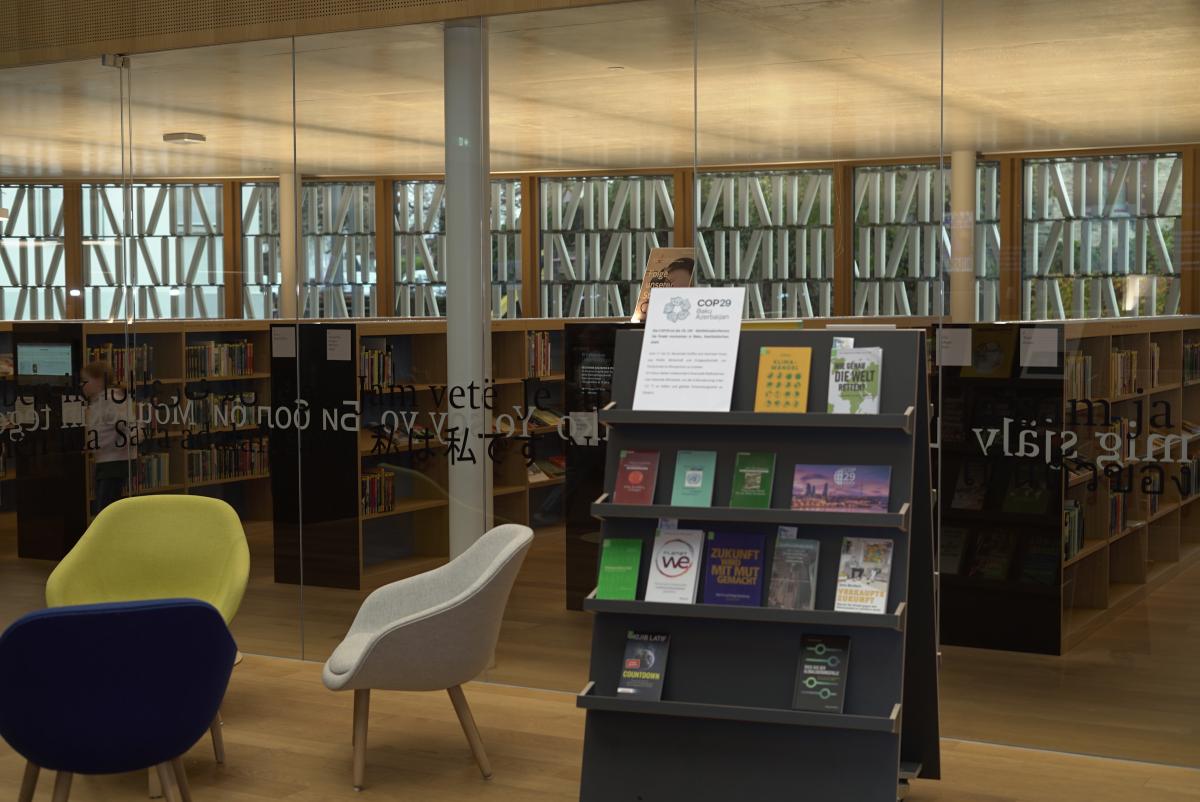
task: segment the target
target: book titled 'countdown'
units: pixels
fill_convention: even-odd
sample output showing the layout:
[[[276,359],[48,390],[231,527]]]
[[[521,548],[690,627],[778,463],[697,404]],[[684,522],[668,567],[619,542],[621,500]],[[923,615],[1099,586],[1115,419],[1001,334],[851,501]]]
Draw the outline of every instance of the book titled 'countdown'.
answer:
[[[669,635],[660,633],[645,633],[629,630],[617,691],[618,695],[636,697],[649,700],[661,700],[669,645]]]

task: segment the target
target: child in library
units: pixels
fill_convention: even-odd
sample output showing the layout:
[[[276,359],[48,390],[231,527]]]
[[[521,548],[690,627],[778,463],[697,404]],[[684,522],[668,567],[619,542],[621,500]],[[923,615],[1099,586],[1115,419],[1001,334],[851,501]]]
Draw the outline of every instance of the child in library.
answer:
[[[123,390],[113,391],[112,370],[108,362],[92,361],[82,370],[83,392],[87,402],[85,410],[85,447],[93,456],[93,514],[97,514],[111,503],[121,498],[130,474],[130,462],[133,446],[131,440],[136,425],[130,400]]]

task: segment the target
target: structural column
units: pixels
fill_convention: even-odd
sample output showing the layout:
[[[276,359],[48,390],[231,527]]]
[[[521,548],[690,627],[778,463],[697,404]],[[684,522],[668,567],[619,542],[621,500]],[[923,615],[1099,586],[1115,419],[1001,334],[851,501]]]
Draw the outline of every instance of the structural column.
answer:
[[[464,551],[489,527],[491,519],[491,462],[488,457],[487,440],[479,436],[491,429],[491,414],[484,409],[482,389],[491,374],[490,309],[488,298],[490,275],[488,83],[487,26],[483,18],[447,21],[444,30],[445,178],[447,249],[447,367],[449,428],[453,428],[458,445],[451,449],[449,469],[449,550],[451,559]]]
[[[954,323],[973,323],[976,315],[974,241],[977,197],[976,176],[976,153],[972,150],[954,150],[951,156],[951,221],[950,225],[951,243],[951,256],[949,266],[950,318]]]
[[[299,212],[300,208],[299,185],[294,170],[281,172],[279,179],[279,200],[278,207],[281,275],[280,279],[279,316],[284,319],[293,319],[298,317],[298,261],[302,256],[299,235]]]

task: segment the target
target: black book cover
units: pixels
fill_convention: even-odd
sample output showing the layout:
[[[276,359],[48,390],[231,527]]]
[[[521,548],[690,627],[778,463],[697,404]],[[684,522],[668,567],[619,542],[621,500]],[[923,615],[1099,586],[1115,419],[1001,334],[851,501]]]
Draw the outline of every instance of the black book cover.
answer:
[[[803,637],[793,703],[793,709],[820,712],[843,713],[850,645],[850,638],[843,636],[823,636],[812,635]]]
[[[627,642],[617,691],[618,695],[656,701],[661,699],[669,644],[669,634],[641,633],[630,630],[627,634]]]

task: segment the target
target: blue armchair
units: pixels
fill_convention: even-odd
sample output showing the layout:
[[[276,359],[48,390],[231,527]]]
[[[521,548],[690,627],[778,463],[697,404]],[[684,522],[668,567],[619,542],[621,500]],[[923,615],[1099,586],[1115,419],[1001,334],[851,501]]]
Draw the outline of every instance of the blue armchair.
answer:
[[[32,801],[40,769],[57,771],[53,802],[67,801],[73,775],[121,773],[155,767],[169,802],[189,802],[190,794],[179,758],[209,730],[225,692],[237,650],[220,613],[208,603],[189,599],[169,599],[53,608],[32,613],[14,622],[0,638],[0,735],[28,761],[18,802]]]

